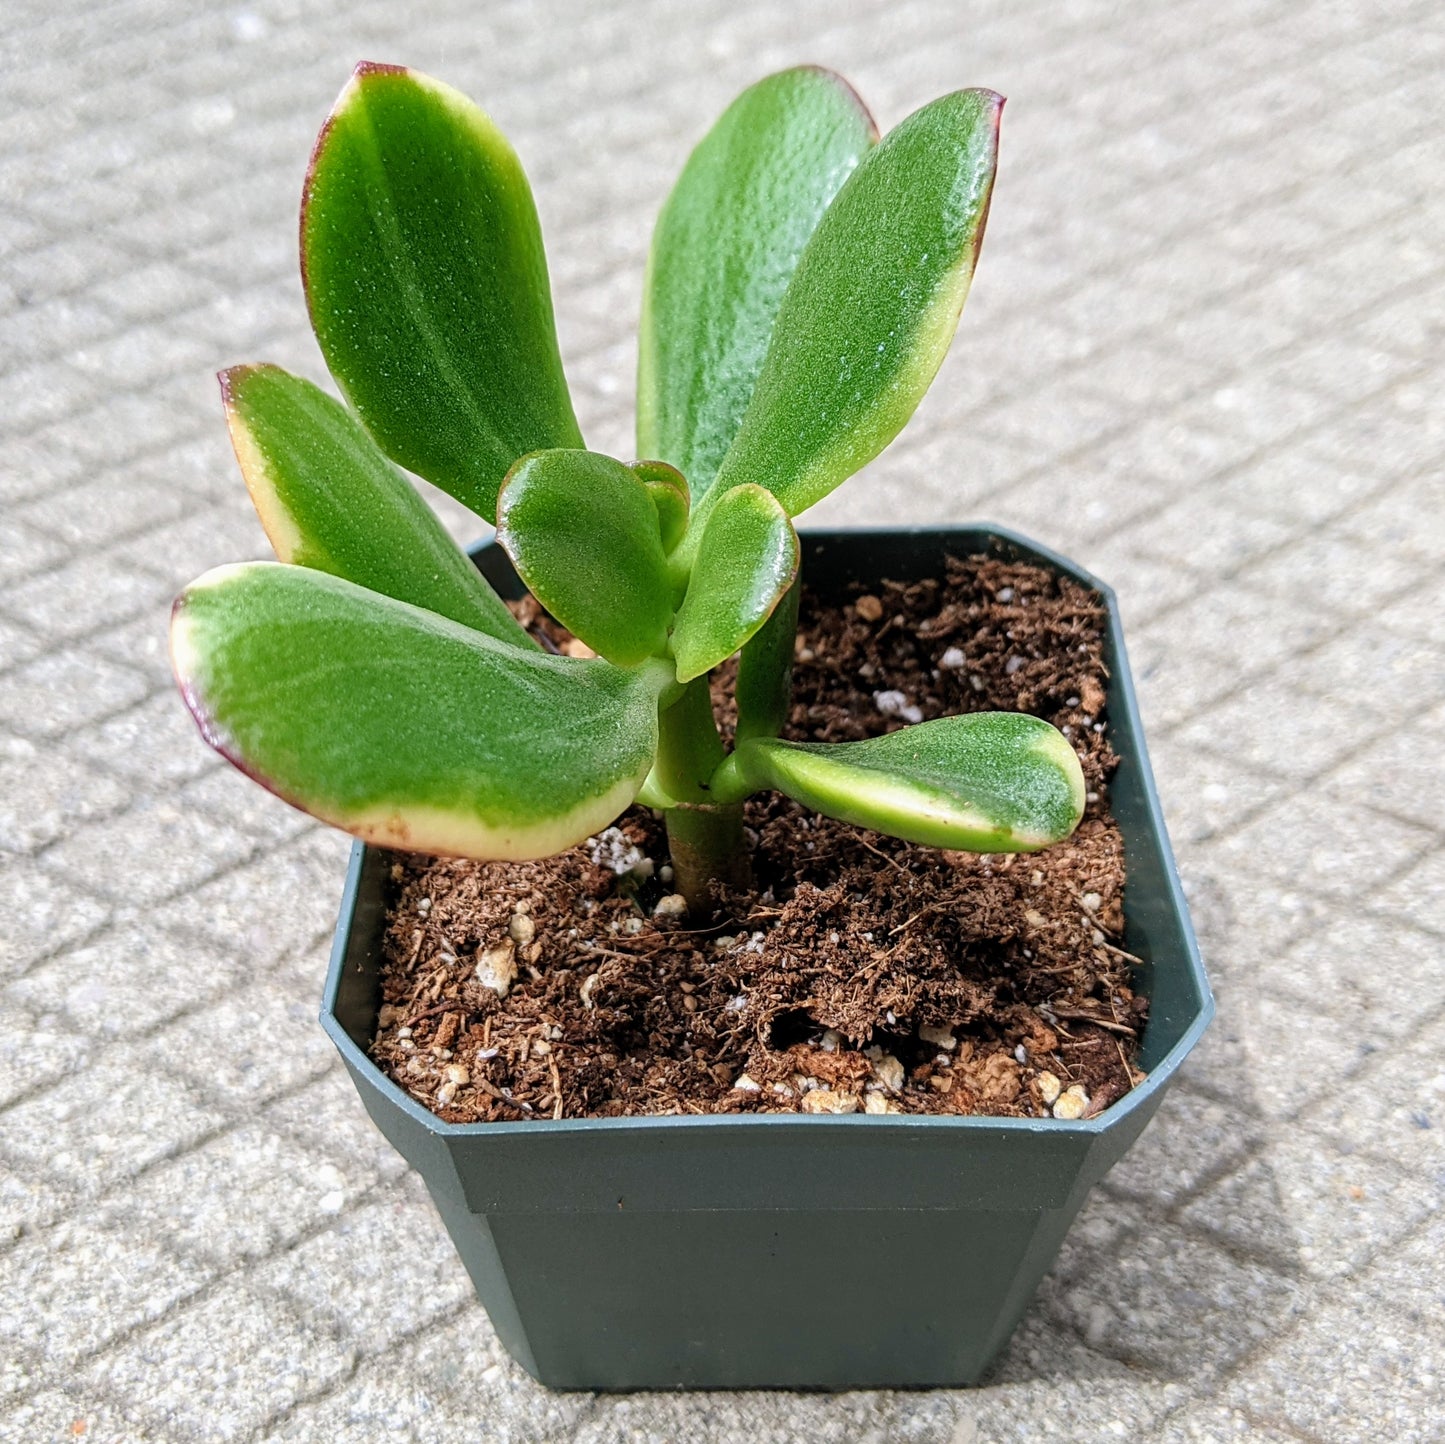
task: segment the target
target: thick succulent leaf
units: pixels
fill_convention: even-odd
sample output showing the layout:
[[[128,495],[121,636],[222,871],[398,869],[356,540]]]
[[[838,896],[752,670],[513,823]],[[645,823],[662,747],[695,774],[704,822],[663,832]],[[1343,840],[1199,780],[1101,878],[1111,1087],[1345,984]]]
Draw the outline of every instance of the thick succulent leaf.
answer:
[[[679,681],[686,682],[708,671],[747,643],[768,618],[797,575],[799,552],[797,536],[787,515],[775,497],[761,487],[748,485],[733,488],[713,509],[693,560],[688,588],[674,626],[672,643]]]
[[[773,737],[779,733],[788,717],[791,700],[791,679],[797,628],[801,583],[796,578],[761,628],[742,648],[735,685],[735,699],[737,711],[736,740],[741,742],[753,737]]]
[[[660,536],[664,552],[672,552],[685,533],[690,507],[690,499],[686,480],[677,469],[662,461],[639,461],[633,464],[632,469],[646,486],[657,513]]]
[[[609,457],[581,450],[552,450],[524,457],[511,472],[498,498],[498,537],[530,591],[559,621],[596,652],[619,666],[635,666],[646,658],[664,652],[673,609],[673,588],[661,538],[659,515],[647,481],[632,468]]]
[[[799,67],[766,78],[740,94],[693,152],[659,217],[649,257],[639,344],[638,445],[641,455],[664,457],[684,472],[695,499],[706,491],[735,435],[760,370],[779,305],[804,247],[837,190],[878,136],[873,122],[857,96],[839,76],[818,67]]]
[[[212,570],[180,595],[173,614],[170,653],[185,698],[206,740],[242,770],[291,803],[372,843],[437,853],[512,860],[550,855],[606,825],[631,801],[644,781],[655,752],[657,696],[670,677],[665,664],[626,673],[601,660],[582,661],[513,648],[448,620],[318,571],[272,563],[254,563]]]
[[[462,94],[412,70],[363,63],[343,90],[316,144],[303,198],[301,237],[303,277],[314,330],[329,367],[369,431],[392,458],[449,492],[490,522],[500,481],[517,457],[537,449],[581,445],[559,355],[540,227],[529,186],[514,151],[486,115]]]
[[[313,385],[273,365],[233,367],[219,376],[231,439],[255,507],[279,560],[328,572],[515,644],[534,645],[409,482],[379,450],[351,412]]]
[[[977,713],[918,724],[879,738],[835,744],[803,744],[763,738],[742,743],[713,789],[724,795],[742,779],[745,791],[773,788],[829,816],[926,845],[977,852],[1016,852],[1036,850],[1070,835],[1084,813],[1085,785],[1077,755],[1059,731],[1038,718],[1018,713]]]
[[[792,516],[811,506],[882,450],[906,423],[938,370],[956,328],[983,235],[995,169],[1001,97],[989,91],[967,90],[943,97],[910,116],[869,153],[845,183],[814,232],[780,307],[766,359],[736,438],[723,461],[713,492],[744,482],[759,482],[777,495]]]

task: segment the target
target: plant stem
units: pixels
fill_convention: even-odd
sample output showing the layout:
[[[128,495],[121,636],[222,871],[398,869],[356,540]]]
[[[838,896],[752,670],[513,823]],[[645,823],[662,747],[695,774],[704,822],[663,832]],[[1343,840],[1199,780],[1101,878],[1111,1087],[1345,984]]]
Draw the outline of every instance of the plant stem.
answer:
[[[687,902],[689,914],[700,920],[710,916],[715,906],[711,887],[715,883],[735,887],[746,887],[750,879],[750,868],[743,833],[742,808],[739,803],[728,806],[704,809],[682,808],[669,810],[665,816],[675,887]]]
[[[712,802],[708,782],[726,755],[714,721],[708,678],[704,675],[689,683],[677,701],[661,712],[656,772],[663,789],[681,805],[666,812],[666,824],[676,889],[686,899],[690,913],[701,919],[709,915],[713,907],[711,884],[746,886],[749,879],[749,863],[743,835],[741,803],[718,806]]]
[[[791,677],[798,620],[801,580],[799,576],[793,582],[762,627],[741,649],[735,692],[737,708],[736,745],[753,737],[776,737],[788,719],[791,697]]]

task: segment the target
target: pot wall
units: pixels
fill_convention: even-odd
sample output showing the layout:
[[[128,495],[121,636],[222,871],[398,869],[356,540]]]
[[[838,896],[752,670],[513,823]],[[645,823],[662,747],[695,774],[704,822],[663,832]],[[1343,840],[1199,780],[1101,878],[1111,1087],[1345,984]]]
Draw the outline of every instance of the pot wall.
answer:
[[[322,1015],[375,1123],[424,1178],[500,1337],[524,1368],[558,1388],[781,1387],[834,1388],[975,1383],[1016,1325],[1090,1189],[1136,1139],[1214,1011],[1154,792],[1113,594],[1088,574],[1022,538],[995,528],[804,533],[804,570],[825,598],[855,581],[911,580],[941,573],[944,556],[991,549],[1044,562],[1096,588],[1109,603],[1110,737],[1121,759],[1110,797],[1128,850],[1125,947],[1145,961],[1141,981],[1152,1002],[1139,1060],[1148,1080],[1095,1119],[726,1116],[445,1125],[382,1075],[365,1056],[378,1008],[385,855],[359,845],[354,849]],[[488,546],[477,563],[504,595],[519,594],[505,554]]]

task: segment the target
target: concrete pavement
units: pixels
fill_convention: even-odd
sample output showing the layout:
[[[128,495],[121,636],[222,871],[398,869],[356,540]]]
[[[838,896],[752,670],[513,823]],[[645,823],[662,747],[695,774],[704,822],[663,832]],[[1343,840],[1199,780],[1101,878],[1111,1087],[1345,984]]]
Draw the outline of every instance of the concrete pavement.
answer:
[[[993,1444],[1009,1441],[1430,1441],[1445,1431],[1445,846],[1442,409],[1445,278],[1438,157],[1445,34],[1438,5],[1226,0],[1153,7],[1078,0],[971,3],[537,3],[119,0],[106,6],[8,0],[0,47],[0,1313],[0,1441],[702,1441]],[[169,597],[203,568],[266,552],[223,432],[212,371],[268,358],[320,377],[295,271],[295,209],[309,144],[352,64],[361,58],[412,63],[470,92],[509,133],[532,177],[546,231],[564,353],[589,444],[629,456],[635,320],[651,221],[690,144],[742,85],[781,65],[815,59],[851,77],[886,127],[941,91],[981,83],[1007,93],[1001,176],[977,282],[952,356],[906,437],[813,514],[818,523],[988,519],[1022,527],[1113,581],[1122,595],[1156,768],[1221,1005],[1216,1025],[1156,1122],[1095,1197],[989,1387],[964,1394],[551,1396],[504,1358],[417,1183],[370,1126],[313,1020],[347,845],[235,776],[201,745],[171,688],[163,647]]]

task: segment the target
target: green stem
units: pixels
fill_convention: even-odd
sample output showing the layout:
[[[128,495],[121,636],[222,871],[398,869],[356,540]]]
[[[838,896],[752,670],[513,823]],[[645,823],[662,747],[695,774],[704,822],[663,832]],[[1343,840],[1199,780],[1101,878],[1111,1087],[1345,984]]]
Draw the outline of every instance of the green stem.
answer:
[[[801,580],[799,576],[793,582],[758,632],[743,646],[740,656],[735,691],[737,710],[736,745],[754,737],[777,737],[787,721],[791,699],[791,677],[798,620]]]
[[[677,701],[660,713],[659,747],[654,772],[661,787],[681,805],[666,811],[666,824],[676,887],[693,915],[703,919],[713,910],[712,883],[746,887],[749,877],[749,864],[743,834],[741,803],[719,805],[713,802],[708,782],[726,757],[713,714],[708,678],[703,676],[688,684]]]

